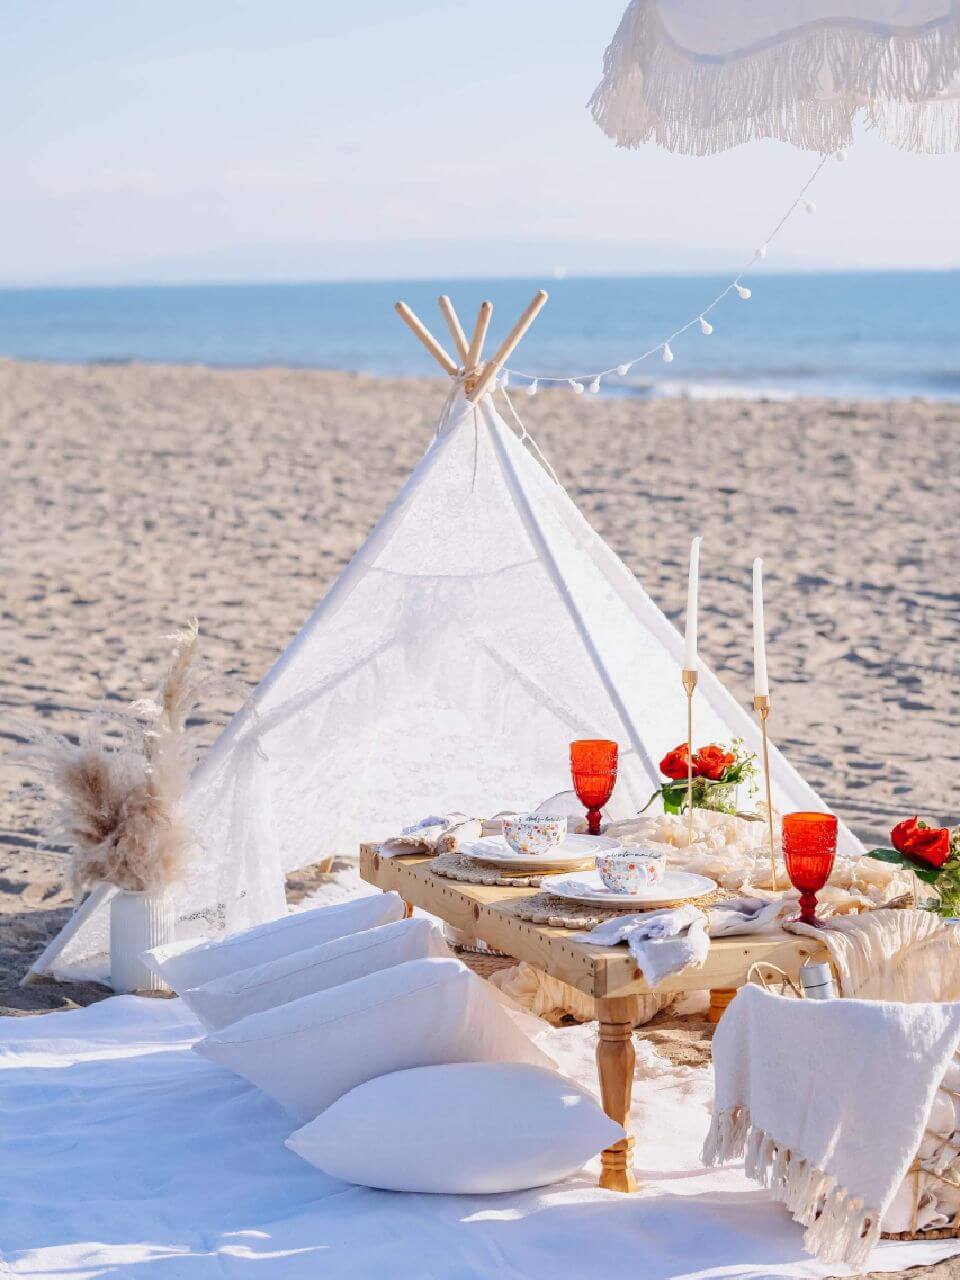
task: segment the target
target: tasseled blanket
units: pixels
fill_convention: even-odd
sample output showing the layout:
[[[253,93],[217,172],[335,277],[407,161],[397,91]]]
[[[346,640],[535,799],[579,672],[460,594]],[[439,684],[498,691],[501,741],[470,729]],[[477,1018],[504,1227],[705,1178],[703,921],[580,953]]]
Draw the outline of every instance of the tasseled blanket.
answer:
[[[806,1229],[804,1246],[823,1261],[862,1267],[880,1234],[881,1221],[919,1148],[938,1086],[960,1041],[960,1004],[905,1004],[855,1000],[801,1001],[778,996],[748,984],[728,1007],[712,1042],[716,1076],[715,1111],[701,1157],[708,1166],[743,1157],[746,1175],[768,1189]]]

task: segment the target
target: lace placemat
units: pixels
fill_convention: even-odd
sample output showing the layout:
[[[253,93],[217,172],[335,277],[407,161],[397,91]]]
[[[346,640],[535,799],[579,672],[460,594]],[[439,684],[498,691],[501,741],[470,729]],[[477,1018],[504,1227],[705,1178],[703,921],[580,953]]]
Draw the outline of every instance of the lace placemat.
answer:
[[[533,874],[521,875],[508,875],[496,868],[484,866],[458,853],[447,853],[436,856],[430,863],[430,869],[439,876],[463,882],[491,886],[518,887],[529,887],[536,888],[540,886],[542,876]]]
[[[516,915],[519,919],[552,927],[586,930],[614,917],[638,912],[637,908],[619,910],[600,906],[573,903],[545,891],[529,897],[496,904],[499,910]],[[709,907],[731,896],[728,892],[719,889],[695,899],[683,899],[674,904],[678,906],[690,901],[701,907]]]

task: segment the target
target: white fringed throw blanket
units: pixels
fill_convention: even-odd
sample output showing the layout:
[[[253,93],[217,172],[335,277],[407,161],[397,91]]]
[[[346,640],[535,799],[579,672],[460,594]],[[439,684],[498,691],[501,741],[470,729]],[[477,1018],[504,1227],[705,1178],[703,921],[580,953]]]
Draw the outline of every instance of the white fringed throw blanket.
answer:
[[[960,1004],[906,1004],[841,999],[825,1001],[793,1000],[748,985],[742,989],[720,1022],[712,1045],[717,1084],[714,1115],[701,1157],[706,1166],[745,1156],[745,1174],[771,1191],[806,1228],[804,1247],[823,1261],[862,1266],[879,1237],[881,1220],[919,1147],[937,1089],[960,1041]]]

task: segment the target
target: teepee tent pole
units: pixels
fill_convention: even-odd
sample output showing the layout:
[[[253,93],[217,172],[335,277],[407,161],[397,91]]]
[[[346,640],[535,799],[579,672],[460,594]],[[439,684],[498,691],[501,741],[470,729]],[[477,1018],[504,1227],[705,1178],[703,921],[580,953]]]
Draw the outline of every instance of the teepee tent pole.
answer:
[[[416,314],[404,302],[400,301],[395,304],[395,311],[407,325],[427,350],[451,377],[456,377],[458,370],[458,366]]]
[[[473,403],[477,403],[486,392],[490,384],[530,327],[533,321],[548,299],[547,291],[540,290],[533,298],[508,334],[492,359],[485,364],[482,371],[471,388],[469,378],[467,385],[467,398]]]
[[[438,300],[439,306],[455,344],[461,362],[465,365],[468,353],[468,346],[466,337],[451,299],[448,295],[441,295]]]
[[[472,371],[478,368],[494,305],[489,301],[485,300],[480,307],[465,363],[467,370]]]

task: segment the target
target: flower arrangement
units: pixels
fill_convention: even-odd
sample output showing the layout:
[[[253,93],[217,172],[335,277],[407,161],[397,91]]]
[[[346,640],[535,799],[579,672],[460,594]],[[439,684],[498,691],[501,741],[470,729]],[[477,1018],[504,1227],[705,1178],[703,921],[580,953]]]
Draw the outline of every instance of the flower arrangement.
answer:
[[[75,897],[99,882],[134,892],[160,892],[181,879],[196,843],[182,802],[198,750],[195,730],[187,725],[202,698],[215,689],[236,689],[235,682],[211,675],[198,656],[199,629],[196,620],[173,636],[172,660],[156,698],[139,700],[120,713],[100,707],[90,714],[76,740],[36,726],[20,726],[26,742],[9,756],[33,768],[45,803],[42,832],[44,842],[67,847],[72,855],[72,881]]]
[[[693,807],[732,813],[736,812],[735,791],[739,784],[748,782],[752,796],[754,789],[753,777],[756,771],[756,757],[746,750],[742,739],[735,739],[728,749],[713,743],[701,747],[693,754],[693,776],[692,799]],[[688,745],[685,741],[666,754],[658,767],[667,780],[654,792],[643,811],[660,795],[665,813],[679,814],[686,808],[688,793],[689,763]]]
[[[938,897],[929,900],[925,905],[942,915],[951,917],[960,916],[960,828],[933,827],[915,816],[896,824],[890,833],[891,847],[882,847],[869,851],[868,856],[880,861],[896,864],[910,870],[923,882],[935,890]]]

